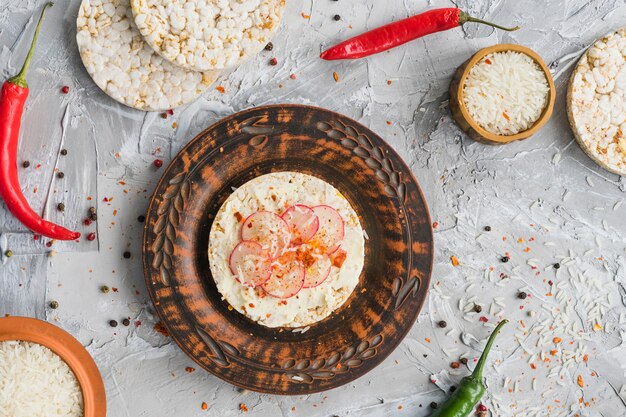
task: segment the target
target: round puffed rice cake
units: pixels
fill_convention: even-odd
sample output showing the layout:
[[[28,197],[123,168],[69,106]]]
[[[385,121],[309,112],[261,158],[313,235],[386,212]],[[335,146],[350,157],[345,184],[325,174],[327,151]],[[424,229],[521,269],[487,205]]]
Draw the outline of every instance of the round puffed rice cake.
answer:
[[[181,67],[198,71],[219,70],[235,67],[264,48],[278,27],[285,7],[285,0],[130,0],[136,25],[146,41],[159,55]]]
[[[609,171],[622,175],[626,174],[626,26],[596,41],[581,58],[570,80],[567,103],[569,120],[577,140],[585,152],[597,163]]]
[[[145,44],[140,33],[134,25],[130,4],[130,0],[83,0],[77,17],[77,42],[81,58],[88,72],[94,81],[105,93],[118,102],[140,110],[151,111],[162,111],[180,106],[192,101],[202,94],[214,81],[220,73],[214,71],[208,72],[189,71],[172,64],[161,57]]]

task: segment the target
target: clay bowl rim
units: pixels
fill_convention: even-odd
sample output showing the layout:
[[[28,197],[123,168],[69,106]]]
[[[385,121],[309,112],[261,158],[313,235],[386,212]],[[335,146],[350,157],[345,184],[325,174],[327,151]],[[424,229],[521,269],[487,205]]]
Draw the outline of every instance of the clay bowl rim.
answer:
[[[84,347],[69,333],[57,326],[42,320],[27,317],[11,316],[0,318],[0,341],[25,341],[38,344],[48,348],[62,359],[71,369],[78,381],[83,398],[83,417],[106,417],[106,394],[104,384],[99,370],[93,359]]]
[[[534,134],[542,128],[548,121],[552,114],[556,99],[556,90],[553,78],[548,68],[543,60],[536,52],[529,48],[521,45],[513,44],[498,44],[493,46],[484,48],[475,53],[468,62],[460,78],[456,94],[456,98],[462,115],[465,121],[482,137],[490,141],[503,144],[519,140],[526,139]],[[548,103],[544,108],[539,118],[531,128],[513,135],[498,135],[487,131],[478,124],[471,116],[465,105],[463,98],[464,96],[463,92],[466,79],[470,71],[481,59],[490,54],[505,51],[511,51],[523,53],[532,58],[541,68],[545,75],[549,85],[549,94]]]

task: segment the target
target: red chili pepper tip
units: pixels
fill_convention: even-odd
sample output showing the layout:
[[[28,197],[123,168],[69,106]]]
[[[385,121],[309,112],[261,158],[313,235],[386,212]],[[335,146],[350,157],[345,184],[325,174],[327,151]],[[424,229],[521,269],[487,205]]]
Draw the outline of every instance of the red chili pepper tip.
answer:
[[[61,90],[63,94],[68,94],[70,90],[69,86],[65,85],[67,86],[63,86]]]
[[[157,168],[161,168],[163,165],[163,161],[159,159],[155,159],[153,162],[153,165]]]
[[[87,235],[87,240],[90,241],[94,241],[96,237],[96,234],[92,232]]]

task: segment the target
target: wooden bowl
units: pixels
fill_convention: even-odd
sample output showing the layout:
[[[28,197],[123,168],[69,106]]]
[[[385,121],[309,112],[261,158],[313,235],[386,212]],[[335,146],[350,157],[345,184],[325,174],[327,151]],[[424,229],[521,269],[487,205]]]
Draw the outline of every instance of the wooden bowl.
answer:
[[[428,290],[434,254],[431,222],[423,195],[410,170],[392,148],[368,128],[351,119],[324,109],[289,104],[250,109],[228,117],[205,130],[184,148],[165,171],[154,192],[148,211],[143,244],[143,263],[147,287],[156,309],[173,339],[181,349],[202,367],[225,381],[249,390],[282,395],[304,395],[337,387],[360,377],[383,361],[399,344],[415,322]],[[365,244],[365,263],[356,288],[345,303],[326,319],[301,329],[264,327],[238,312],[222,300],[211,274],[208,258],[208,240],[213,218],[233,189],[260,175],[281,171],[294,171],[315,176],[331,184],[345,196],[357,213],[368,238]]]
[[[82,390],[84,417],[106,417],[106,398],[104,385],[99,371],[93,359],[81,344],[70,334],[56,326],[44,321],[25,317],[2,317],[0,321],[0,341],[7,341],[12,340],[25,341],[39,344],[48,348],[66,362],[76,377]]]
[[[556,97],[556,91],[552,75],[541,57],[531,49],[520,45],[512,44],[499,44],[494,46],[481,49],[457,69],[449,88],[450,104],[453,120],[473,139],[480,142],[490,144],[503,144],[529,138],[545,125],[550,118],[552,114]],[[469,113],[463,99],[465,82],[468,75],[473,66],[486,56],[493,53],[506,51],[513,51],[523,53],[531,57],[542,68],[550,88],[548,103],[539,118],[530,129],[521,132],[514,135],[498,135],[487,131],[475,122]]]

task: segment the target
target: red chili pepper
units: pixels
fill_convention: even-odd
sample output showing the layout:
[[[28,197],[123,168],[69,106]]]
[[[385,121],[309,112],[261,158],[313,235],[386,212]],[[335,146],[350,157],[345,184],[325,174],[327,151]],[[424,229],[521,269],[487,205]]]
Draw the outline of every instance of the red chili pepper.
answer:
[[[80,237],[80,233],[73,232],[41,218],[29,205],[20,188],[17,167],[17,154],[22,113],[29,91],[25,76],[31,61],[45,11],[53,3],[46,3],[41,14],[27,57],[19,74],[9,79],[3,84],[0,99],[0,194],[10,212],[25,226],[36,234],[59,240],[73,240]]]
[[[398,21],[389,24],[349,39],[323,52],[320,57],[326,60],[351,59],[361,58],[385,51],[426,35],[454,28],[463,25],[468,22],[474,22],[486,24],[493,27],[508,31],[518,30],[520,27],[507,28],[472,17],[457,8],[442,8],[432,10]]]

